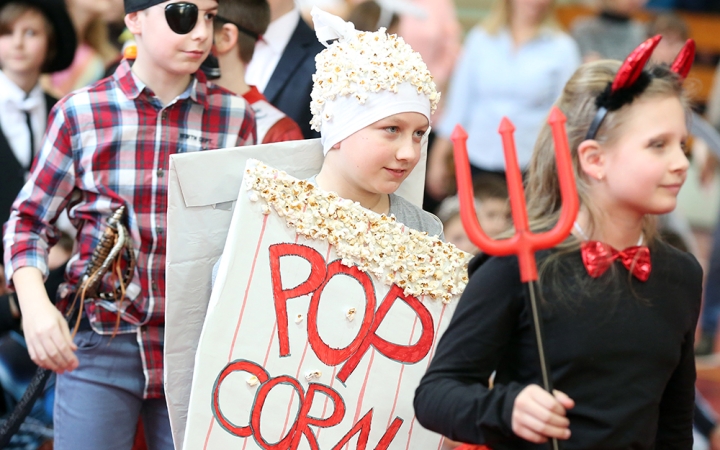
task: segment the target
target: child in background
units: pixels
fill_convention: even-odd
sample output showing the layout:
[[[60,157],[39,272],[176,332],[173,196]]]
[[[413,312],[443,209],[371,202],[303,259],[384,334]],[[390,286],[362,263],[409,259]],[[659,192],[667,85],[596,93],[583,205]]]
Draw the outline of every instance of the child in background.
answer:
[[[46,128],[48,115],[57,100],[43,91],[39,81],[41,74],[59,71],[68,67],[73,59],[76,42],[71,20],[62,0],[0,0],[0,181],[0,235],[2,235],[2,227],[9,217],[12,204],[28,178],[30,169],[41,146],[42,138]],[[19,312],[12,292],[7,289],[4,276],[0,276],[0,321],[6,324],[17,324],[19,330]],[[48,292],[54,295],[57,284],[47,283]],[[51,270],[61,267],[65,261],[60,261]],[[62,253],[59,247],[54,254]],[[4,248],[0,242],[0,252]]]
[[[471,254],[475,254],[480,250],[470,240],[464,228],[460,215],[460,206],[458,196],[452,196],[444,199],[440,204],[436,212],[438,218],[442,221],[444,235],[446,241],[453,244],[460,249]],[[475,204],[476,212],[482,208],[480,201],[476,199]]]
[[[690,69],[686,63],[672,71],[666,65],[641,69],[652,46],[649,42],[643,51],[630,56],[621,70],[619,61],[599,61],[581,66],[568,82],[556,104],[567,116],[567,129],[580,208],[572,235],[554,249],[537,253],[547,367],[556,389],[552,394],[542,389],[537,349],[516,257],[476,257],[470,264],[470,280],[428,370],[416,392],[415,407],[418,423],[456,441],[486,445],[494,450],[541,449],[550,438],[565,440],[564,449],[691,449],[692,441],[695,371],[693,344],[702,290],[702,269],[694,257],[657,240],[653,216],[673,211],[689,165],[686,153],[688,103],[680,83]],[[531,230],[538,232],[554,228],[562,209],[551,128],[543,126],[529,168],[526,193]],[[492,390],[488,386],[491,372],[496,371]]]
[[[477,210],[479,222],[482,227],[490,237],[497,237],[511,225],[510,220],[509,198],[508,194],[507,185],[504,179],[491,175],[478,175],[473,180],[474,197],[481,203],[481,208]]]
[[[47,116],[57,100],[44,92],[39,83],[41,74],[65,70],[71,63],[75,52],[76,40],[72,23],[62,0],[0,0],[0,233],[10,214],[12,203],[24,185],[39,149],[47,124]],[[28,356],[20,327],[20,312],[14,292],[6,287],[5,276],[0,276],[0,382],[4,401],[0,402],[0,414],[14,407],[22,395],[35,366]],[[53,393],[52,380],[28,416],[27,423],[35,423],[35,428],[26,428],[14,436],[11,445],[19,445],[20,441],[38,447],[52,435],[52,421]],[[48,295],[54,296],[64,272],[63,250],[68,245],[72,248],[72,238],[66,237],[64,246],[57,245],[50,249],[51,255],[61,255],[50,267],[49,276],[44,285]],[[0,253],[4,249],[0,242]]]
[[[503,179],[490,175],[481,175],[473,179],[475,206],[479,224],[485,233],[491,238],[497,237],[511,225],[507,186]],[[438,217],[442,220],[446,241],[452,243],[462,250],[473,254],[478,252],[478,248],[470,241],[461,221],[458,196],[454,196],[444,199],[437,211]]]
[[[253,56],[255,45],[267,28],[270,21],[270,9],[267,0],[226,0],[220,3],[215,21],[214,43],[221,75],[214,83],[244,97],[253,108],[257,123],[257,140],[261,144],[303,139],[302,131],[292,119],[268,102],[255,86],[248,86],[245,81],[245,69]]]

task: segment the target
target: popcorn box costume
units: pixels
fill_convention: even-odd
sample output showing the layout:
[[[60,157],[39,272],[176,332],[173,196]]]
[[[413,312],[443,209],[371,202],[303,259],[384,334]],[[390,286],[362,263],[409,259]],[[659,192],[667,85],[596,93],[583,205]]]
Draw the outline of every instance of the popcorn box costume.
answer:
[[[452,315],[456,298],[465,286],[468,255],[452,246],[398,223],[395,219],[376,213],[252,160],[248,165],[197,352],[187,424],[183,448],[229,448],[243,444],[248,448],[266,448],[270,442],[282,448],[334,448],[350,442],[350,448],[438,448],[443,437],[422,428],[414,419],[411,397],[426,369],[438,339]]]

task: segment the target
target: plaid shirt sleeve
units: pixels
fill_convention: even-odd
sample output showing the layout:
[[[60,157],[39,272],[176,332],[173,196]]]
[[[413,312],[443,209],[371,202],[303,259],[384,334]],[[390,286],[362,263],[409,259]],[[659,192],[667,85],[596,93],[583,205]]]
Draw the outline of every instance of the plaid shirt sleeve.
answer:
[[[12,277],[17,269],[27,266],[36,267],[47,277],[49,269],[47,263],[48,249],[59,240],[59,233],[54,224],[59,214],[66,206],[72,193],[75,181],[75,171],[71,146],[73,125],[67,122],[62,102],[51,111],[43,146],[33,166],[31,175],[15,201],[3,235],[5,252],[4,256],[6,277],[9,286],[13,288]]]

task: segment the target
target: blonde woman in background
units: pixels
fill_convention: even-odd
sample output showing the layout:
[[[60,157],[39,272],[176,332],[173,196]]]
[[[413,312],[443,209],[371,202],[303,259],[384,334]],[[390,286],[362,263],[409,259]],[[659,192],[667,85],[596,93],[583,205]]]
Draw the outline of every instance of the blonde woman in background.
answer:
[[[504,161],[501,141],[497,131],[502,117],[507,116],[514,122],[517,130],[515,136],[520,164],[524,169],[529,161],[535,140],[551,106],[562,91],[562,87],[580,63],[580,54],[575,42],[558,28],[553,18],[553,0],[498,0],[487,20],[470,31],[452,77],[443,116],[436,130],[438,136],[429,155],[427,181],[427,191],[433,198],[440,199],[446,196],[455,184],[447,163],[451,157],[452,145],[449,138],[456,124],[461,124],[469,134],[468,149],[473,175],[484,173],[504,175]]]
[[[72,65],[64,71],[53,74],[45,82],[47,90],[55,96],[59,98],[74,90],[88,85],[102,78],[108,65],[116,60],[119,53],[109,40],[107,24],[104,17],[113,7],[113,0],[66,0],[67,7],[71,17],[79,42]]]

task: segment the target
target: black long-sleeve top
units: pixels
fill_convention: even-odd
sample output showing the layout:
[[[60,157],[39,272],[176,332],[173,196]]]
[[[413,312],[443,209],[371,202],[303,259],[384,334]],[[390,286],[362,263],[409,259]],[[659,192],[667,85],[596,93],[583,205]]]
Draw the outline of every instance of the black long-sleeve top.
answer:
[[[695,258],[657,241],[651,248],[652,272],[646,283],[637,280],[618,262],[599,279],[587,276],[579,251],[564,255],[542,281],[542,313],[545,335],[545,348],[555,388],[568,394],[575,402],[575,407],[568,411],[572,436],[564,445],[565,450],[662,449],[691,449],[695,372],[693,349],[695,327],[700,308],[702,270]],[[480,260],[471,261],[471,277],[447,330],[440,340],[435,356],[415,395],[415,408],[418,421],[425,427],[458,441],[488,445],[494,450],[511,449],[516,450],[545,448],[517,438],[511,430],[511,416],[515,398],[529,384],[541,384],[537,351],[516,257],[491,258],[472,273]],[[488,379],[495,370],[494,388],[488,389]]]

